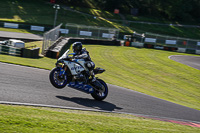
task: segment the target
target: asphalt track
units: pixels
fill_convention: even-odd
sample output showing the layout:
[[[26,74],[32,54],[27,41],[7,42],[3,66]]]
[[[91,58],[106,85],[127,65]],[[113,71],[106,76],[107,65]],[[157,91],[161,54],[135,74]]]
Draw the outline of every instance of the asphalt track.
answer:
[[[24,39],[29,40],[42,41],[43,39],[43,37],[42,36],[29,33],[24,33],[12,32],[4,31],[0,31],[0,37],[2,38],[17,39]]]
[[[0,103],[12,102],[13,103],[26,103],[38,105],[54,106],[61,107],[81,109],[88,110],[99,110],[111,112],[124,112],[137,115],[154,118],[166,118],[172,120],[177,120],[193,122],[198,123],[200,122],[200,111],[186,107],[157,98],[144,94],[124,88],[113,85],[108,84],[109,90],[109,94],[107,98],[103,101],[96,101],[89,95],[73,89],[66,87],[63,89],[57,89],[53,87],[50,83],[48,75],[50,71],[46,70],[28,67],[4,63],[0,63]]]
[[[200,70],[200,56],[193,56],[179,55],[173,55],[169,57],[171,59],[180,63],[187,65],[196,69]]]

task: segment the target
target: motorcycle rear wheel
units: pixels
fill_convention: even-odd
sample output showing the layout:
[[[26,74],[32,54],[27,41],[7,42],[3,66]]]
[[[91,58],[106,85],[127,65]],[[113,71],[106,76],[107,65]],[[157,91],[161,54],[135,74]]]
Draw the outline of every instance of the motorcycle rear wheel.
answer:
[[[105,90],[104,92],[100,92],[96,89],[95,88],[93,93],[91,93],[91,94],[94,99],[100,101],[104,100],[107,96],[108,94],[108,89],[107,85],[103,80],[99,79],[96,79],[104,86]]]
[[[62,75],[62,77],[59,76],[60,70],[60,68],[56,67],[52,69],[49,76],[50,81],[53,86],[59,89],[64,88],[67,84],[67,75],[66,74]]]

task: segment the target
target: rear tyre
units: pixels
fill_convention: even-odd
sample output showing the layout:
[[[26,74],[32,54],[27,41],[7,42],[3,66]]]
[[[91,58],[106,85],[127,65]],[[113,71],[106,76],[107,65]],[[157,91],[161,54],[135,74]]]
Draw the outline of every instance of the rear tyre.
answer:
[[[60,68],[56,68],[58,67],[54,68],[53,68],[50,73],[49,77],[51,84],[55,87],[59,89],[64,88],[67,84],[67,74],[65,74],[61,76],[59,76],[60,70]]]
[[[95,88],[93,93],[91,93],[91,94],[94,99],[100,101],[104,100],[107,96],[108,94],[108,89],[107,85],[103,80],[99,79],[97,79],[104,87],[105,88],[104,92],[100,92],[96,89]]]

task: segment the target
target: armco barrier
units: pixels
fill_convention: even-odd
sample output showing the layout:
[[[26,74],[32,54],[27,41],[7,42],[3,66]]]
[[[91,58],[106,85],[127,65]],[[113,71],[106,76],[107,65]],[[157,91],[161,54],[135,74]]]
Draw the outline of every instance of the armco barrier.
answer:
[[[144,47],[144,43],[136,42],[131,42],[131,46],[135,47],[139,47],[140,48]]]
[[[95,38],[101,39],[99,38],[105,39],[109,39],[109,40],[113,38],[113,36],[114,36],[118,37],[119,33],[119,29],[103,27],[89,26],[80,25],[72,24],[66,24],[66,28],[64,29],[61,28],[59,29],[60,33],[68,35],[68,37],[73,37],[71,36],[80,37]],[[52,29],[52,26],[48,25],[43,26],[31,25],[21,23],[5,22],[0,21],[0,27],[9,28],[19,29],[23,29],[35,31],[39,31],[43,32],[48,31]]]
[[[148,35],[143,39],[144,38],[138,39],[142,41],[134,41],[134,40],[130,42],[129,40],[126,40],[122,46],[129,46],[138,47],[143,48],[141,47],[149,48],[158,49],[162,50],[175,51],[183,53],[196,54],[200,54],[200,40],[196,40],[183,38],[171,38],[159,35],[155,36],[156,35]]]
[[[200,54],[200,50],[196,50],[196,54]]]
[[[9,28],[20,29],[24,29],[38,31],[43,31],[48,30],[51,28],[49,27],[40,26],[30,25],[22,24],[7,22],[0,22],[0,26],[2,27]]]
[[[161,35],[157,34],[147,33],[145,35],[144,43],[145,45],[143,46],[150,48],[156,48],[160,49],[162,46],[164,49],[165,50],[170,50],[179,52],[183,53],[196,54],[200,54],[200,40],[196,40],[187,38],[174,37]]]

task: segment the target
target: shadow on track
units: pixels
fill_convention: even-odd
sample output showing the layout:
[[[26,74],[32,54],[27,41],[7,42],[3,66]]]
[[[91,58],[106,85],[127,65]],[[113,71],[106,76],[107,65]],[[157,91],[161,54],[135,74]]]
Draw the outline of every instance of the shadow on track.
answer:
[[[72,97],[71,98],[63,96],[55,96],[58,98],[64,100],[73,102],[78,104],[81,105],[88,107],[90,107],[101,110],[109,111],[113,111],[117,109],[118,110],[124,109],[119,107],[118,107],[115,105],[111,103],[103,101],[98,101],[91,99],[84,98]]]

